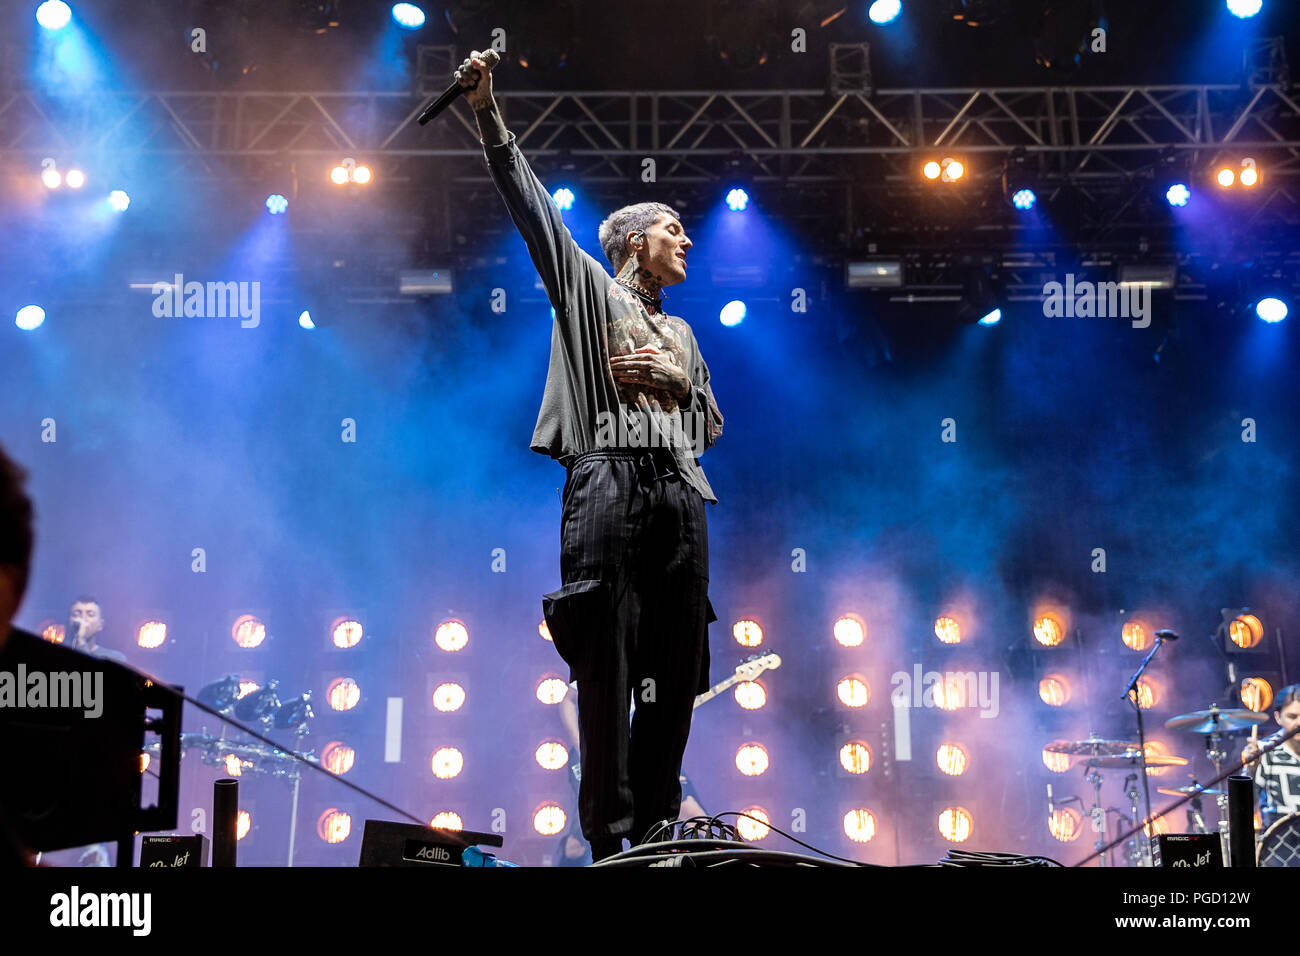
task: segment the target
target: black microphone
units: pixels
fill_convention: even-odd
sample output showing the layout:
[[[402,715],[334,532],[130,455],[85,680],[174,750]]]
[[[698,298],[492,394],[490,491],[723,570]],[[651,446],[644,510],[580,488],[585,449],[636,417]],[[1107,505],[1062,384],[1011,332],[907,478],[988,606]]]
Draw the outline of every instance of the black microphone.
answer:
[[[477,83],[472,87],[462,87],[458,81],[454,81],[447,89],[423,110],[417,119],[418,125],[425,125],[441,112],[468,89],[477,89]],[[496,51],[490,49],[480,53],[478,57],[486,64],[489,71],[494,68],[500,62],[500,58]]]
[[[67,628],[73,645],[79,643],[80,635],[80,621],[75,620],[70,622],[69,627]]]
[[[1168,629],[1155,631],[1154,636],[1159,640],[1164,640],[1173,641],[1179,639],[1179,635]]]

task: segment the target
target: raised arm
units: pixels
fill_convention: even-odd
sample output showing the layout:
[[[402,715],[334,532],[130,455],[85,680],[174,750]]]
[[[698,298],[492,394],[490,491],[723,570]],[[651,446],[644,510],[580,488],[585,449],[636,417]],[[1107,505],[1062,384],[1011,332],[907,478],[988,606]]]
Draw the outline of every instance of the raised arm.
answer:
[[[549,298],[559,315],[567,310],[569,295],[584,271],[596,264],[575,242],[550,194],[533,173],[506,127],[494,99],[491,73],[476,51],[457,70],[456,79],[466,90],[465,97],[474,112],[491,175],[542,279]]]

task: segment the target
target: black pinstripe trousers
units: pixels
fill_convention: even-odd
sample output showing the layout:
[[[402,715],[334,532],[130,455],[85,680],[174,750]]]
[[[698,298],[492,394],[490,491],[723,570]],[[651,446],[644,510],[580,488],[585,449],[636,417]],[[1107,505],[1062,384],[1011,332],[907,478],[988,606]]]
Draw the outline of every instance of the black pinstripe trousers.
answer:
[[[599,449],[566,461],[568,475],[563,493],[561,532],[561,589],[544,596],[543,608],[554,644],[577,682],[580,762],[579,815],[584,836],[590,841],[627,836],[635,846],[654,823],[677,817],[681,801],[680,771],[696,694],[708,687],[707,623],[716,618],[708,601],[708,554],[705,503],[701,495],[677,475],[671,459],[660,450],[636,452]],[[634,693],[637,706],[629,728],[629,712]]]

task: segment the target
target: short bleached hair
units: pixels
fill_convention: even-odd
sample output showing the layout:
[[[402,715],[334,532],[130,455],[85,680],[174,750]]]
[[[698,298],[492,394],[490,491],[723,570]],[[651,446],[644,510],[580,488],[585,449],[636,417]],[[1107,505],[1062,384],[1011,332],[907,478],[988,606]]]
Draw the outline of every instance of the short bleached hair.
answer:
[[[675,219],[679,218],[678,213],[668,205],[658,202],[644,202],[623,207],[610,214],[600,225],[598,231],[599,242],[615,273],[619,271],[629,257],[627,250],[627,235],[635,231],[643,231],[656,222],[662,214],[666,213]]]

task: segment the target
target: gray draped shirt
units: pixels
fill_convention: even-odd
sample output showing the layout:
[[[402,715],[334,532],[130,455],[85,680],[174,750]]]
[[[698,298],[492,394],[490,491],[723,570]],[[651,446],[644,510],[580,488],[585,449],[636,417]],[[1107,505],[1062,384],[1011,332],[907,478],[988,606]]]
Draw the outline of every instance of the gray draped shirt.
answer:
[[[530,446],[532,450],[562,461],[575,454],[600,449],[669,448],[683,478],[708,502],[718,502],[697,460],[721,436],[723,420],[709,384],[709,372],[689,324],[677,316],[649,313],[640,298],[612,278],[603,266],[577,245],[546,188],[538,180],[510,134],[503,144],[483,146],[488,168],[540,276],[555,311],[548,372],[542,402]],[[681,402],[670,392],[638,384],[614,380],[609,357],[628,354],[647,346],[655,346],[688,374],[692,385],[689,401]]]

